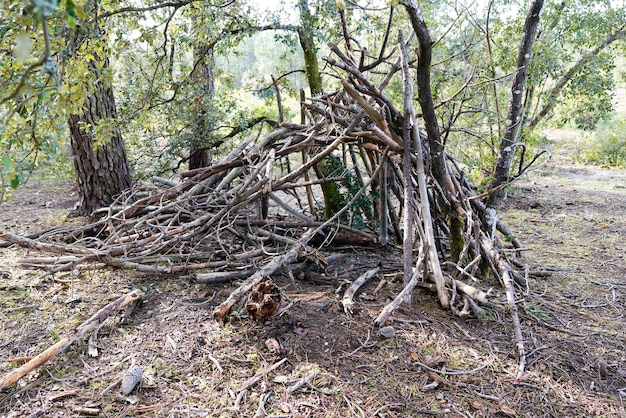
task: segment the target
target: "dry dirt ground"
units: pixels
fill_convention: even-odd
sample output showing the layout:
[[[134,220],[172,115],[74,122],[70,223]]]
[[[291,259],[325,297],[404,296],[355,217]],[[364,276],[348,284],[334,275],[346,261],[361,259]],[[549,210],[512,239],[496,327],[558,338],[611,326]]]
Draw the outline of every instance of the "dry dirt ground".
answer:
[[[515,185],[500,216],[522,239],[529,268],[549,275],[531,281],[519,303],[528,360],[522,380],[515,380],[518,357],[508,316],[488,309],[482,318],[460,319],[440,309],[432,294],[418,290],[412,307],[398,310],[391,323],[396,335],[384,339],[371,324],[381,308],[400,288],[401,257],[388,249],[334,249],[346,256],[327,270],[322,284],[282,277],[274,278],[294,305],[262,326],[236,315],[223,328],[212,320],[212,310],[236,285],[201,286],[179,277],[161,277],[120,270],[99,270],[43,276],[41,271],[24,270],[18,263],[25,257],[41,254],[14,247],[0,249],[0,377],[19,366],[18,357],[37,355],[116,297],[138,287],[147,294],[141,303],[123,323],[119,315],[105,321],[92,341],[98,355],[90,357],[86,338],[20,380],[17,385],[0,393],[0,417],[265,417],[544,417],[626,417],[626,239],[626,172],[571,165],[566,147],[556,147],[556,158]],[[14,195],[14,202],[0,205],[0,232],[25,234],[77,220],[67,216],[74,199],[69,182],[33,179]],[[383,274],[366,286],[357,301],[356,313],[349,317],[339,309],[334,290],[345,280],[352,280],[380,260]],[[143,384],[125,397],[117,384],[132,364],[143,369]],[[273,338],[282,348],[272,351],[266,342]],[[383,276],[387,284],[375,291]]]

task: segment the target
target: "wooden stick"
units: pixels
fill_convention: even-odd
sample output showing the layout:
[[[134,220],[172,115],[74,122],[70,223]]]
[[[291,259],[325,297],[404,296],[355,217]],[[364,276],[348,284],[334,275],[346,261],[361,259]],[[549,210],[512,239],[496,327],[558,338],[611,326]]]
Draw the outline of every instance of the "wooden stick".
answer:
[[[82,248],[84,247],[72,246],[72,247],[60,244],[53,244],[43,243],[35,240],[20,236],[10,233],[8,233],[3,236],[8,241],[17,244],[23,247],[39,249],[39,250],[62,254],[74,253],[75,254],[91,255],[95,252],[90,249]]]
[[[305,182],[305,188],[309,210],[310,214],[315,215],[315,201],[311,185],[309,184],[310,180],[308,170],[303,173],[303,175]],[[307,155],[305,150],[301,151],[302,164],[305,165],[307,162]]]
[[[315,378],[320,373],[319,370],[315,370],[308,375],[302,378],[288,389],[288,393],[291,394],[297,390],[302,386],[310,384]]]
[[[341,303],[344,309],[345,313],[352,314],[354,305],[353,298],[359,288],[376,275],[380,269],[380,266],[375,267],[377,268],[371,269],[364,273],[355,280],[348,288],[344,294]]]
[[[389,243],[388,223],[389,217],[389,206],[388,191],[387,184],[388,186],[387,164],[388,166],[387,158],[381,158],[380,163],[382,167],[380,174],[379,187],[379,218],[380,222],[379,239],[380,244],[384,246]]]
[[[424,266],[424,262],[425,256],[424,251],[424,247],[420,246],[417,262],[411,279],[405,286],[401,292],[395,297],[393,301],[386,305],[374,321],[375,326],[380,326],[385,323],[397,308],[407,299],[408,295],[412,293],[415,287],[418,283],[421,277]]]
[[[431,214],[427,187],[423,153],[419,130],[417,123],[414,109],[412,104],[413,96],[411,85],[411,80],[408,67],[408,56],[404,42],[400,42],[400,45],[403,58],[403,71],[405,91],[405,104],[407,111],[412,123],[411,135],[417,156],[417,169],[418,184],[420,197],[422,221],[426,240],[431,270],[434,276],[435,282],[440,303],[445,308],[449,308],[449,299],[445,286],[445,280],[441,268],[438,256],[434,235],[434,229]],[[405,224],[405,228],[410,227]]]
[[[220,272],[200,273],[196,275],[195,283],[211,284],[227,282],[248,277],[255,273],[258,270],[252,269],[247,270],[226,272]]]
[[[412,176],[413,165],[411,159],[413,141],[411,136],[412,124],[416,122],[413,113],[412,103],[413,99],[413,95],[411,87],[411,79],[409,73],[406,50],[402,49],[402,65],[404,80],[404,122],[402,128],[402,136],[404,143],[402,158],[402,175],[404,183],[404,191],[403,196],[404,204],[403,221],[404,229],[403,233],[404,285],[406,286],[413,280],[413,230],[414,226],[413,211],[413,204],[414,200],[413,189],[413,174]],[[420,187],[420,199],[428,201],[428,195],[423,193],[420,179],[424,174],[418,165],[418,179]],[[409,306],[412,302],[412,292],[407,292],[404,299]],[[404,41],[401,30],[398,35],[401,48],[404,48]],[[415,146],[421,148],[419,141]]]
[[[313,234],[312,230],[308,229],[290,251],[280,256],[276,257],[269,263],[260,269],[235,290],[231,294],[226,300],[215,309],[213,315],[216,320],[223,322],[225,317],[230,311],[234,305],[238,302],[251,290],[267,277],[284,265],[296,261],[299,256],[303,255],[306,250],[306,244]]]
[[[251,219],[247,220],[235,221],[235,224],[245,226],[247,225],[274,228],[292,228],[313,227],[317,227],[323,224],[322,222],[318,221],[283,221],[279,220],[275,221],[271,220],[258,220]],[[376,242],[376,238],[373,235],[358,229],[342,224],[332,222],[332,223],[326,225],[327,227],[345,230],[353,234],[358,235],[372,242]]]
[[[515,292],[512,278],[510,273],[511,269],[507,262],[503,258],[500,254],[493,246],[490,239],[481,230],[481,244],[490,256],[496,267],[501,278],[505,290],[513,324],[514,334],[519,355],[519,359],[518,370],[516,378],[520,379],[525,370],[526,358],[525,348],[517,306],[515,300]]]
[[[461,281],[457,280],[455,282],[457,289],[472,299],[480,303],[485,304],[489,304],[490,302],[488,298],[488,294],[476,288]],[[451,279],[448,277],[446,277],[446,283],[451,284]]]
[[[3,379],[0,385],[0,389],[4,389],[10,387],[27,374],[33,370],[46,362],[55,355],[60,353],[72,344],[81,339],[88,333],[94,330],[106,319],[116,311],[143,297],[143,292],[137,289],[129,293],[120,297],[107,305],[78,327],[72,336],[66,336],[22,366],[8,373]]]
[[[273,364],[265,369],[258,372],[252,377],[243,383],[235,402],[234,407],[237,410],[245,392],[259,381],[263,378],[267,376],[268,373],[276,369],[286,362],[288,358],[283,358],[283,359]]]

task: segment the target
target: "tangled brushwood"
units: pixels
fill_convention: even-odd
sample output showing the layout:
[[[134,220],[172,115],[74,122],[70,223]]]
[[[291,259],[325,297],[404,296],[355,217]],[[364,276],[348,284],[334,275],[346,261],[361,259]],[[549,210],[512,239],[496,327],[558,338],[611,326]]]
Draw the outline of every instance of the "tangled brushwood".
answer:
[[[247,137],[220,161],[210,166],[183,173],[175,184],[163,181],[152,187],[129,192],[109,207],[97,213],[98,220],[80,227],[58,228],[30,238],[6,234],[5,241],[56,254],[52,257],[26,258],[22,264],[51,273],[108,266],[166,275],[186,275],[201,283],[242,280],[241,285],[213,311],[216,319],[223,321],[237,302],[246,303],[260,323],[274,312],[281,295],[270,282],[272,275],[287,268],[294,272],[304,263],[322,264],[332,262],[327,250],[338,244],[402,247],[404,288],[374,321],[381,326],[403,302],[410,303],[415,286],[432,286],[442,306],[460,316],[476,315],[486,305],[509,313],[520,355],[519,374],[524,370],[525,357],[522,334],[515,304],[517,288],[527,284],[528,277],[515,271],[514,260],[503,253],[515,254],[520,243],[484,204],[455,162],[428,129],[420,130],[413,105],[408,56],[404,42],[400,42],[401,55],[394,64],[382,63],[376,67],[378,84],[367,77],[370,73],[332,44],[333,58],[325,58],[329,69],[339,77],[342,88],[302,103],[303,123],[282,123],[266,135]],[[394,75],[404,79],[404,104],[402,110],[383,92]],[[346,312],[352,311],[355,287],[350,287],[342,301]],[[379,266],[374,266],[354,283],[356,287],[375,275]],[[501,287],[503,296],[489,289]],[[380,76],[382,64],[388,69]]]

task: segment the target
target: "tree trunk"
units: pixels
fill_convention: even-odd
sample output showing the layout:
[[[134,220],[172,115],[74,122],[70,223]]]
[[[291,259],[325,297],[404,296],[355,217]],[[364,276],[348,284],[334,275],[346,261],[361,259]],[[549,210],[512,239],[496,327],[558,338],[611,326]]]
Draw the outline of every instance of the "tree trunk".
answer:
[[[487,208],[495,208],[500,204],[504,195],[503,187],[509,180],[510,172],[516,149],[516,135],[521,122],[523,93],[531,57],[532,47],[540,18],[540,13],[543,6],[543,0],[533,0],[529,8],[524,24],[521,43],[519,48],[517,60],[517,69],[512,86],[504,136],[501,141],[499,148],[499,154],[491,187],[492,191],[487,202]]]
[[[322,82],[317,55],[317,49],[313,35],[312,16],[308,4],[308,0],[298,0],[297,6],[300,11],[300,24],[297,28],[298,37],[303,53],[305,64],[305,72],[312,97],[321,95],[323,91],[322,86]],[[342,197],[339,190],[339,184],[330,182],[321,184],[324,201],[324,212],[326,219],[329,219],[337,213],[342,207]],[[325,159],[313,167],[317,177],[321,179],[331,175],[332,170],[327,172],[327,163],[330,163],[331,159]]]
[[[212,46],[202,45],[196,45],[194,48],[194,61],[196,68],[193,74],[196,89],[199,93],[195,100],[195,122],[193,128],[193,135],[190,145],[189,168],[191,170],[203,167],[208,167],[211,163],[211,144],[212,140],[213,118],[212,106],[215,94],[214,75],[214,52]]]
[[[86,100],[81,113],[70,115],[68,120],[75,171],[79,195],[79,202],[77,210],[78,215],[88,215],[97,209],[111,204],[115,197],[131,187],[131,178],[127,162],[124,144],[117,121],[117,115],[114,95],[111,87],[99,73],[91,87],[90,97]],[[96,127],[100,127],[102,138],[96,136]],[[97,66],[92,63],[91,70],[97,72]],[[105,59],[103,69],[108,68],[108,60]]]
[[[418,38],[419,46],[417,68],[417,84],[418,100],[421,108],[428,139],[432,168],[432,175],[439,185],[438,190],[444,194],[443,198],[438,200],[440,210],[443,212],[444,217],[449,219],[449,224],[451,241],[450,245],[453,256],[457,258],[460,253],[458,249],[464,247],[463,234],[464,224],[456,210],[446,202],[450,202],[453,206],[457,205],[454,197],[449,195],[448,191],[453,189],[447,167],[445,149],[438,124],[430,82],[432,51],[432,41],[422,13],[416,0],[408,0],[403,3],[409,15],[412,27]],[[447,304],[445,297],[438,287],[440,299],[443,305]],[[427,196],[421,197],[428,200]]]
[[[311,96],[319,96],[322,92],[322,83],[317,56],[315,43],[313,35],[312,18],[308,5],[308,0],[298,0],[298,6],[300,10],[300,25],[297,30],[300,44],[302,48],[305,62],[305,70],[307,79],[311,92]]]
[[[432,171],[435,178],[440,185],[440,190],[448,190],[445,186],[447,174],[445,151],[441,137],[435,110],[430,83],[431,64],[432,54],[432,42],[427,25],[424,20],[422,13],[416,0],[408,0],[403,3],[409,15],[412,27],[418,37],[419,47],[417,69],[417,82],[418,100],[421,108],[428,139],[432,164]]]

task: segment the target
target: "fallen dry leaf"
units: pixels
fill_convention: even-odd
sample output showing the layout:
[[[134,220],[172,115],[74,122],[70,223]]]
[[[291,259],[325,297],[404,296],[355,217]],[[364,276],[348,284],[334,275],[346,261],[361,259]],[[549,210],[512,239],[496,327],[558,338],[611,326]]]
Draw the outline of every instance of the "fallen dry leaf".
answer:
[[[290,380],[289,376],[283,375],[277,375],[273,380],[273,382],[278,383],[286,383],[290,381],[291,379]]]
[[[269,351],[274,354],[279,354],[283,352],[283,349],[280,344],[277,340],[273,338],[270,338],[265,341],[265,344]]]
[[[308,330],[300,327],[294,328],[294,333],[302,337],[306,336],[308,334]]]
[[[472,408],[476,409],[477,410],[481,410],[483,407],[483,403],[478,400],[470,399],[468,402]]]
[[[513,417],[517,416],[517,413],[512,409],[506,405],[501,405],[501,407],[500,408],[502,412],[508,416],[512,416]]]
[[[429,371],[428,373],[430,378],[434,381],[438,383],[445,383],[445,378],[441,376],[436,373]]]

